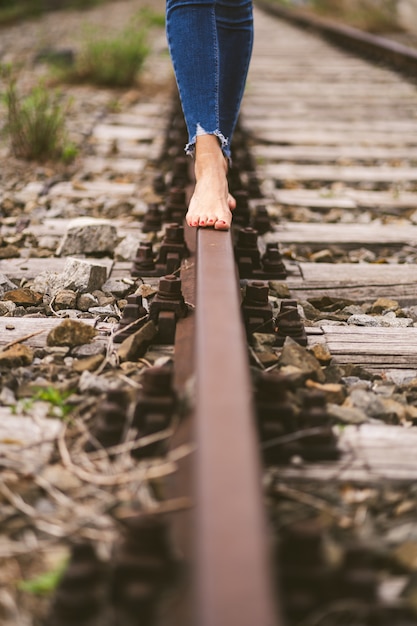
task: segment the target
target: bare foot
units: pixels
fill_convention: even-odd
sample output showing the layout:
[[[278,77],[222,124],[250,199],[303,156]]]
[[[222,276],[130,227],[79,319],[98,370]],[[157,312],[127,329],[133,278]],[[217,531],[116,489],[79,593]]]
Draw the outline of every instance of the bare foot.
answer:
[[[227,180],[227,164],[216,136],[212,135],[202,135],[197,137],[196,143],[195,166],[196,186],[186,216],[186,221],[190,226],[211,227],[221,230],[229,230],[232,220],[232,211],[236,205],[235,199],[229,194]]]

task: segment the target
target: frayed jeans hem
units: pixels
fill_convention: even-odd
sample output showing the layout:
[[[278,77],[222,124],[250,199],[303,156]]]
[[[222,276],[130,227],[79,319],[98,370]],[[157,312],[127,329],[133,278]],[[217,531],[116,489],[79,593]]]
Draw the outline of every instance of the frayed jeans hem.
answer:
[[[224,155],[230,163],[231,156],[230,143],[228,139],[223,135],[219,129],[210,132],[206,131],[198,124],[196,133],[185,147],[185,151],[186,155],[195,156],[195,152],[196,138],[202,135],[213,135],[217,137],[222,151]]]

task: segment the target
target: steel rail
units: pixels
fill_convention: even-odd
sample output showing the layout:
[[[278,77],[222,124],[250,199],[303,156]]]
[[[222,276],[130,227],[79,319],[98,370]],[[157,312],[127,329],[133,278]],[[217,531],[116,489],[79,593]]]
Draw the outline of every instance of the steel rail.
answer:
[[[417,50],[383,37],[371,34],[350,26],[342,25],[331,20],[311,15],[299,9],[292,9],[277,5],[269,0],[256,0],[257,6],[266,12],[291,22],[298,26],[316,31],[334,44],[348,49],[352,52],[373,60],[387,65],[403,73],[414,82],[417,75]]]
[[[197,237],[196,328],[195,343],[196,389],[195,425],[197,449],[195,457],[195,472],[196,608],[196,625],[201,626],[277,626],[281,623],[273,596],[267,525],[262,499],[260,464],[256,439],[248,356],[240,309],[240,298],[230,231],[221,232],[210,229],[199,229]]]

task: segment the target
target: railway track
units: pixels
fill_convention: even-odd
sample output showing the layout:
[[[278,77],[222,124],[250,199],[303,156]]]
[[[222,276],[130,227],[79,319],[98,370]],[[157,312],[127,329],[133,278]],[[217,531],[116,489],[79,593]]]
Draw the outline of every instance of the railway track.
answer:
[[[417,94],[415,85],[392,71],[335,48],[313,34],[256,11],[257,37],[230,182],[238,201],[232,233],[181,228],[190,181],[187,163],[176,151],[183,143],[177,113],[172,114],[164,147],[152,128],[168,111],[167,101],[141,104],[94,127],[89,181],[27,187],[20,198],[47,196],[51,208],[62,199],[78,207],[98,193],[128,203],[137,190],[130,181],[117,181],[117,171],[135,167],[132,158],[149,158],[149,146],[163,173],[154,178],[153,202],[139,221],[118,220],[119,234],[136,234],[139,244],[134,263],[94,258],[92,264],[107,268],[107,277],[129,285],[125,313],[114,335],[116,310],[93,314],[83,321],[95,326],[107,350],[105,358],[84,366],[96,379],[84,393],[72,432],[51,434],[65,467],[85,487],[112,485],[111,495],[100,491],[103,506],[93,510],[98,519],[75,523],[73,556],[45,623],[57,625],[140,624],[219,626],[325,625],[342,623],[405,626],[417,623],[413,601],[415,482],[417,471],[414,454],[417,363],[416,259],[417,224]],[[10,279],[31,285],[40,271],[65,271],[65,260],[61,258],[0,261],[0,270]],[[2,345],[25,341],[41,357],[46,335],[33,335],[33,318],[6,317],[1,329]],[[69,223],[46,216],[32,228],[37,238],[52,234],[61,240]],[[36,319],[39,330],[50,329],[62,323],[58,315]],[[51,530],[42,517],[34,525],[37,533]],[[107,548],[107,558],[99,558],[91,545]],[[15,460],[7,458],[9,471],[23,472]],[[118,155],[102,165],[115,141]],[[10,219],[1,233],[6,237],[17,224]],[[115,388],[98,385],[105,373]],[[6,502],[20,504],[5,490]],[[161,240],[161,224],[170,224]],[[63,373],[54,372],[59,388]],[[59,364],[59,351],[49,353]],[[126,490],[114,490],[120,480]]]

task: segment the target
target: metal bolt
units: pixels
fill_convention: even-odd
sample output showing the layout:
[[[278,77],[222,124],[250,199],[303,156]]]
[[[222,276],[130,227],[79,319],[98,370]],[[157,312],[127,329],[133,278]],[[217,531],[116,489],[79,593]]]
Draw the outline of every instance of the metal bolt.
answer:
[[[133,326],[127,330],[122,330],[126,327],[133,323],[133,322],[141,320],[147,316],[147,312],[143,305],[142,296],[138,294],[132,294],[127,297],[127,303],[123,312],[123,316],[118,325],[117,331],[122,331],[114,336],[114,341],[118,343],[121,342],[138,329],[137,325]]]
[[[184,227],[181,225],[175,223],[167,225],[165,232],[165,239],[166,243],[184,244]]]
[[[152,271],[154,268],[154,263],[153,248],[151,243],[147,242],[142,242],[137,249],[136,256],[133,262],[132,275],[133,277],[141,273],[148,271]]]
[[[268,303],[269,288],[268,285],[263,282],[259,281],[253,281],[247,284],[246,289],[244,302],[249,305],[256,306],[256,305],[263,306]]]
[[[161,278],[159,282],[158,295],[160,298],[167,299],[178,299],[181,295],[181,280],[177,277],[173,275],[168,275]]]
[[[162,223],[162,214],[159,208],[159,205],[155,203],[149,205],[148,209],[144,217],[142,230],[146,233],[147,232],[152,232],[160,230]]]
[[[172,370],[167,367],[154,367],[146,369],[143,373],[143,377],[142,381],[143,387],[143,393],[147,395],[154,396],[170,395],[173,393],[172,384]]]

